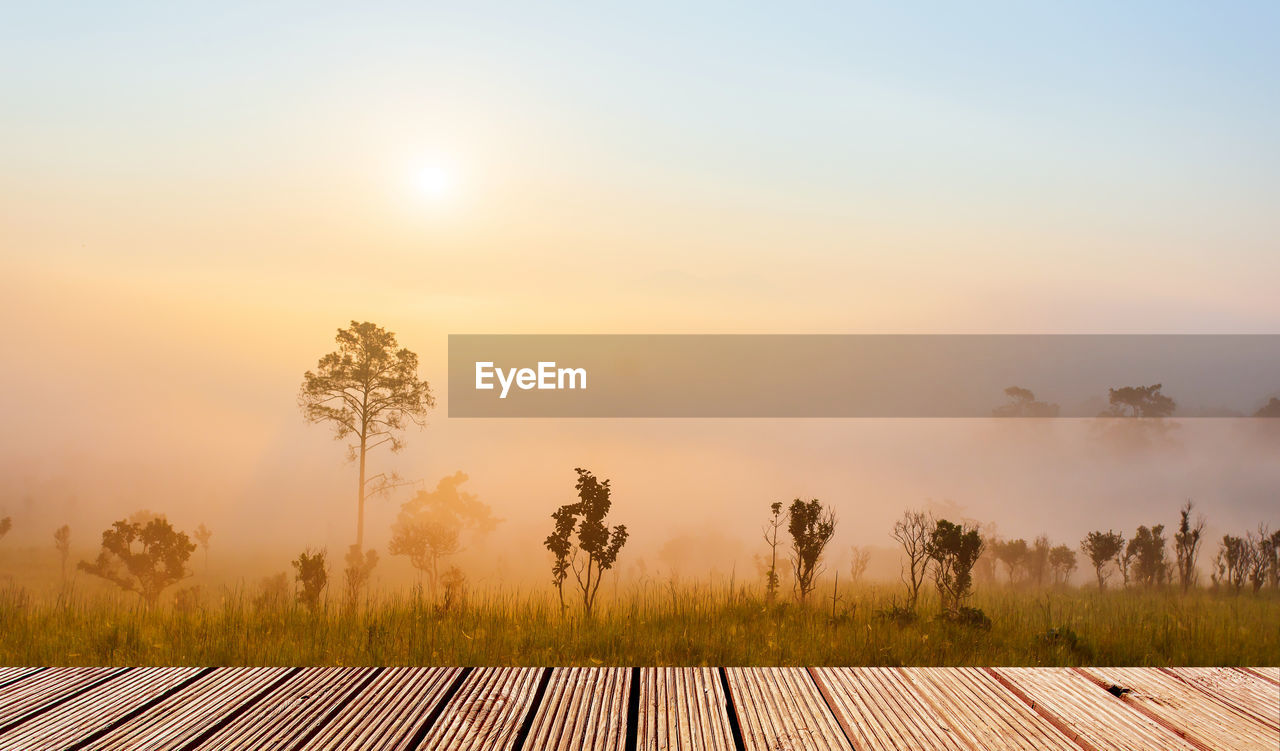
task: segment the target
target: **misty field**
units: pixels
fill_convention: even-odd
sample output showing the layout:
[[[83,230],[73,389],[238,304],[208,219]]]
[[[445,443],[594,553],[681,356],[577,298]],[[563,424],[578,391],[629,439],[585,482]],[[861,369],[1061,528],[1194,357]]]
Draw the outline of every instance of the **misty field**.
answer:
[[[0,594],[0,664],[97,665],[801,665],[1280,665],[1280,598],[1266,591],[1257,596],[1207,592],[1065,590],[1044,592],[999,588],[976,592],[974,602],[992,621],[988,629],[934,618],[935,603],[923,599],[918,619],[897,619],[890,608],[897,589],[869,585],[840,595],[833,618],[828,586],[826,603],[767,605],[757,591],[654,585],[617,593],[591,618],[562,614],[555,599],[534,593],[479,593],[446,608],[420,595],[371,598],[358,607],[328,604],[314,611],[263,592],[227,592],[206,602],[146,608],[135,598],[73,595],[40,601],[11,586]]]

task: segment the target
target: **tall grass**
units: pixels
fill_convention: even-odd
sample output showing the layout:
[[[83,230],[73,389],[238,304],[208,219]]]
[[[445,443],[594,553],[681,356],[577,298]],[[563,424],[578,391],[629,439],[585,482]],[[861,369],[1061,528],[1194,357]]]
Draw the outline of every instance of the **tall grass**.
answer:
[[[68,594],[40,601],[16,586],[0,590],[0,664],[101,665],[1147,665],[1280,665],[1280,598],[1273,594],[1230,596],[1208,592],[1059,590],[1035,592],[995,588],[979,592],[973,603],[991,618],[990,630],[935,619],[936,602],[923,600],[917,620],[892,616],[891,606],[898,589],[870,586],[842,593],[833,613],[829,595],[825,602],[766,604],[756,591],[724,587],[648,584],[621,590],[591,619],[561,614],[557,602],[547,594],[502,590],[477,593],[447,610],[418,593],[372,596],[355,607],[331,603],[314,613],[287,601],[229,589],[200,603],[165,605],[149,610],[130,597]]]

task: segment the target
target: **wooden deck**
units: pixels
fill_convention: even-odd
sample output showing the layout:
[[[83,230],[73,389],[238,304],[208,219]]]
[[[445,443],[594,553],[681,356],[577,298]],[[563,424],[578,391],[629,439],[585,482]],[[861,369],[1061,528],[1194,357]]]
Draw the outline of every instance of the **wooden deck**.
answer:
[[[1280,669],[1212,668],[922,668],[768,668],[0,668],[0,749],[144,749],[148,751],[200,749],[391,749],[625,751],[950,750],[1151,751],[1280,749]]]

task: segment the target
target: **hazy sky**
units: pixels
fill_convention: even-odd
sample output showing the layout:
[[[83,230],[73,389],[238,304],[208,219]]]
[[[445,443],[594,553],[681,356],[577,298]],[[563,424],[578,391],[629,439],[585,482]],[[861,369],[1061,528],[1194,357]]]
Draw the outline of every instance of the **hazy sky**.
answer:
[[[736,332],[1278,332],[1280,261],[1280,8],[1272,3],[1126,3],[796,7],[646,3],[642,8],[406,4],[224,3],[28,4],[0,10],[0,314],[4,314],[5,485],[0,504],[13,510],[34,493],[75,494],[95,509],[184,502],[245,509],[289,491],[291,476],[332,464],[336,483],[349,472],[321,430],[302,427],[292,401],[301,372],[332,346],[333,330],[353,318],[378,321],[423,355],[423,373],[442,389],[447,333]],[[743,444],[734,425],[681,423],[656,437],[654,424],[453,425],[440,414],[398,462],[433,479],[458,468],[518,488],[504,466],[566,465],[536,482],[571,486],[569,447],[612,447],[642,474],[641,451],[701,466],[703,484],[762,455],[826,455],[832,424],[759,427],[793,454]],[[943,496],[949,484],[1004,497],[959,465],[927,482],[917,476],[900,488],[905,497]],[[565,456],[511,459],[523,440],[545,441],[560,433]],[[330,495],[290,500],[347,515],[345,496],[312,476]],[[1235,456],[1197,481],[1242,471]],[[920,461],[903,438],[899,470]],[[849,457],[828,457],[847,480]]]

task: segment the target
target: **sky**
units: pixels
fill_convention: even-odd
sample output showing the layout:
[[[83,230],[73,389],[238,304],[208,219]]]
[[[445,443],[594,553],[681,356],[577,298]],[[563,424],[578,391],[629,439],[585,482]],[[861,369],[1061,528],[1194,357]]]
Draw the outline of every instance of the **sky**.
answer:
[[[325,509],[296,539],[344,536],[343,454],[319,429],[303,426],[292,401],[302,372],[331,347],[334,330],[352,319],[373,320],[397,332],[442,396],[448,333],[1276,333],[1280,180],[1280,10],[1272,3],[984,4],[775,5],[650,3],[638,8],[476,4],[33,3],[0,9],[0,298],[6,431],[0,512],[33,518],[88,513],[96,525],[133,506],[170,504],[235,525],[265,507]],[[864,481],[897,504],[944,496],[1016,518],[1025,487],[938,457],[963,450],[971,428],[831,423],[499,423],[448,421],[441,410],[395,462],[407,473],[433,480],[460,468],[507,503],[509,518],[537,520],[583,454],[614,464],[633,488],[651,465],[686,480],[670,502],[714,494],[727,474],[756,506],[805,483],[788,466],[829,478],[803,492],[835,494]],[[1180,487],[1247,486],[1218,500],[1233,523],[1253,518],[1274,478],[1244,454],[1184,462],[1150,503],[1176,507]],[[1091,449],[1028,456],[1075,477]],[[1093,492],[1103,508],[1123,467],[1097,465]],[[884,471],[861,466],[831,445],[884,453]],[[698,515],[714,519],[733,503],[703,498]],[[669,492],[646,478],[647,504]],[[536,503],[519,498],[525,482],[538,487]],[[1033,533],[1045,519],[1009,520]],[[775,470],[760,457],[790,457]]]

